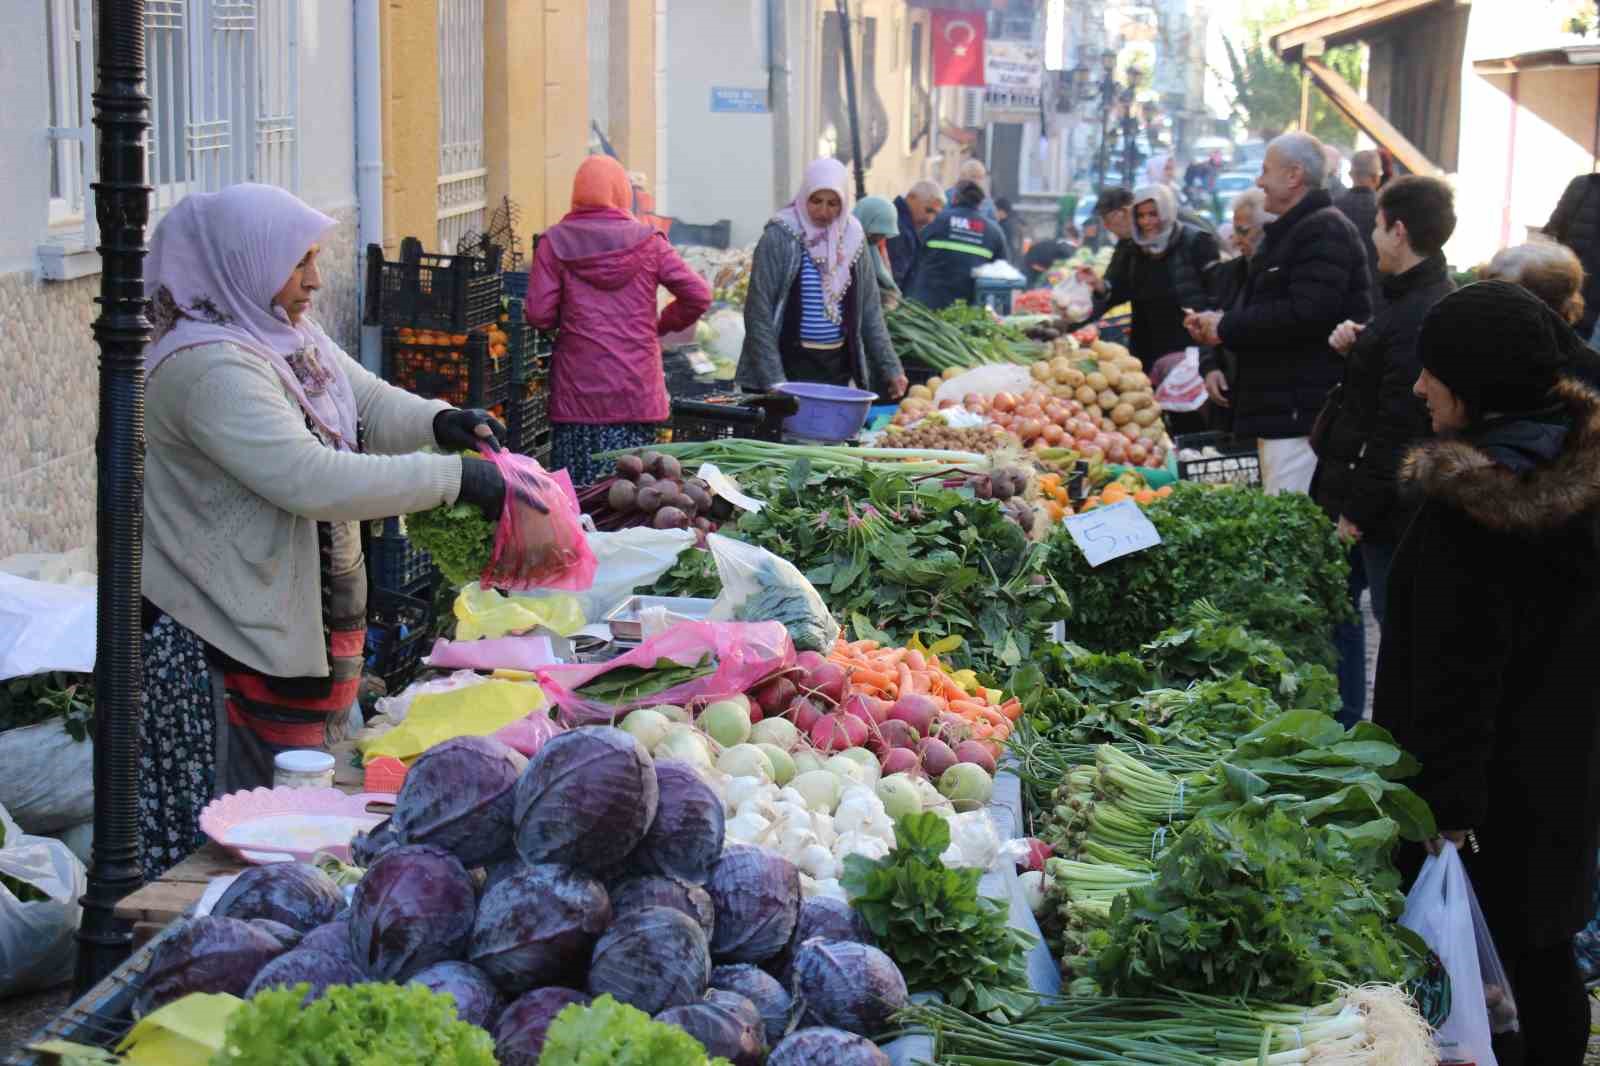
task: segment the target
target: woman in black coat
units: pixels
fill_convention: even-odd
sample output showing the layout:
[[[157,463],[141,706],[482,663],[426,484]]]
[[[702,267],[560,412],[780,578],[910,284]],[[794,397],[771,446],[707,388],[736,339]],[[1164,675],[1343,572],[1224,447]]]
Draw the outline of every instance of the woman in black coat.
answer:
[[[1570,941],[1588,917],[1595,866],[1600,700],[1593,669],[1600,642],[1600,394],[1565,373],[1579,340],[1566,323],[1519,286],[1493,281],[1468,286],[1437,303],[1421,327],[1418,389],[1439,439],[1412,450],[1402,466],[1402,480],[1418,493],[1421,506],[1396,551],[1378,667],[1374,718],[1423,764],[1411,786],[1431,805],[1442,836],[1458,843],[1509,978],[1520,1014],[1522,1047],[1495,1045],[1501,1063],[1580,1066],[1587,1041],[1590,1014]]]

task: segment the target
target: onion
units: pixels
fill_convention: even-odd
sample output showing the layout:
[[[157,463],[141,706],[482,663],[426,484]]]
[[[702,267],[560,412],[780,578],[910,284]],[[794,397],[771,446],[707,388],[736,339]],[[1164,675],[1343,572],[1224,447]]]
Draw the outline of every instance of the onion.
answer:
[[[917,749],[923,768],[929,776],[937,778],[959,762],[955,753],[944,741],[934,737],[929,737],[919,742]]]
[[[836,752],[864,745],[867,737],[867,726],[861,720],[848,715],[836,713],[822,715],[808,731],[812,745],[821,750]]]
[[[814,726],[824,713],[821,707],[809,697],[802,696],[794,699],[785,712],[785,716],[791,720],[801,732],[809,734]]]
[[[958,744],[955,750],[957,760],[964,763],[971,763],[982,767],[987,772],[992,775],[996,772],[996,762],[994,756],[979,742],[975,740],[965,740]]]
[[[758,686],[751,693],[761,710],[763,717],[776,717],[782,715],[799,694],[794,682],[788,678],[780,675],[769,679]]]
[[[826,661],[809,671],[802,687],[809,693],[820,696],[834,706],[839,705],[845,698],[848,692],[848,677],[844,670],[836,664]]]
[[[920,735],[931,733],[935,718],[939,712],[938,705],[929,696],[913,693],[901,697],[891,708],[887,718],[907,723]]]
[[[894,774],[905,773],[921,773],[921,765],[915,752],[905,747],[892,747],[885,752],[879,763],[884,777]]]
[[[920,739],[918,732],[907,722],[899,719],[890,719],[883,722],[879,727],[881,739],[888,749],[914,749]]]

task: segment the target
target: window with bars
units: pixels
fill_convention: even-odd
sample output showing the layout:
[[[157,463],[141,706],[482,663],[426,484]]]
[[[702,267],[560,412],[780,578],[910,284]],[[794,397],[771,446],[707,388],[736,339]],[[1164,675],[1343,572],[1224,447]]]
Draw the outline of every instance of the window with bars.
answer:
[[[440,111],[440,154],[437,199],[437,239],[440,252],[452,253],[464,235],[483,232],[487,197],[487,173],[484,150],[484,0],[438,0],[438,68]]]
[[[146,140],[147,176],[155,191],[151,212],[157,217],[189,192],[214,190],[245,181],[268,183],[298,191],[300,184],[298,60],[299,0],[146,0],[147,90],[151,98],[151,125]],[[40,253],[45,277],[74,277],[97,268],[90,263],[68,264],[71,255],[92,250],[97,240],[90,184],[94,181],[92,106],[94,43],[93,0],[47,0],[50,93],[51,241]]]

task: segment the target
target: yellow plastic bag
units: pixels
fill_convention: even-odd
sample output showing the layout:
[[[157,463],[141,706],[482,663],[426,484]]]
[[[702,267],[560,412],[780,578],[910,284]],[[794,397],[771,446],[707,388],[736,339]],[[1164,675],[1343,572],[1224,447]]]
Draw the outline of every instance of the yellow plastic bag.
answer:
[[[140,1020],[118,1046],[128,1064],[147,1063],[166,1066],[205,1066],[223,1046],[227,1022],[244,1001],[227,994],[193,993],[163,1007]]]
[[[547,707],[547,700],[537,684],[491,679],[484,682],[446,691],[419,695],[413,700],[404,720],[394,728],[376,737],[357,741],[366,762],[385,755],[407,760],[452,737],[490,735],[510,724]]]
[[[468,584],[459,592],[452,610],[457,620],[456,641],[494,639],[542,627],[564,637],[572,635],[586,624],[582,605],[576,597],[559,593],[536,596],[507,597],[495,589],[484,589],[475,584]]]

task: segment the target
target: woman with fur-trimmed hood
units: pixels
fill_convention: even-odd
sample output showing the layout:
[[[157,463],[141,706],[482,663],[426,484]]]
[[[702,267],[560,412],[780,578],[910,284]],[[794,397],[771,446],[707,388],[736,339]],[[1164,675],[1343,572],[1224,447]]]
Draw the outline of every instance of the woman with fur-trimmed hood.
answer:
[[[1495,1046],[1501,1063],[1577,1066],[1583,1061],[1590,1015],[1570,942],[1589,916],[1596,850],[1600,691],[1593,668],[1600,648],[1600,394],[1569,374],[1582,343],[1564,321],[1519,286],[1493,281],[1471,285],[1440,300],[1425,317],[1418,344],[1422,371],[1414,391],[1425,400],[1437,439],[1410,451],[1401,469],[1402,482],[1419,496],[1420,508],[1399,545],[1390,580],[1389,612],[1379,658],[1373,717],[1423,764],[1420,775],[1408,782],[1431,806],[1442,838],[1458,844],[1512,984],[1521,1022],[1521,1048]]]

